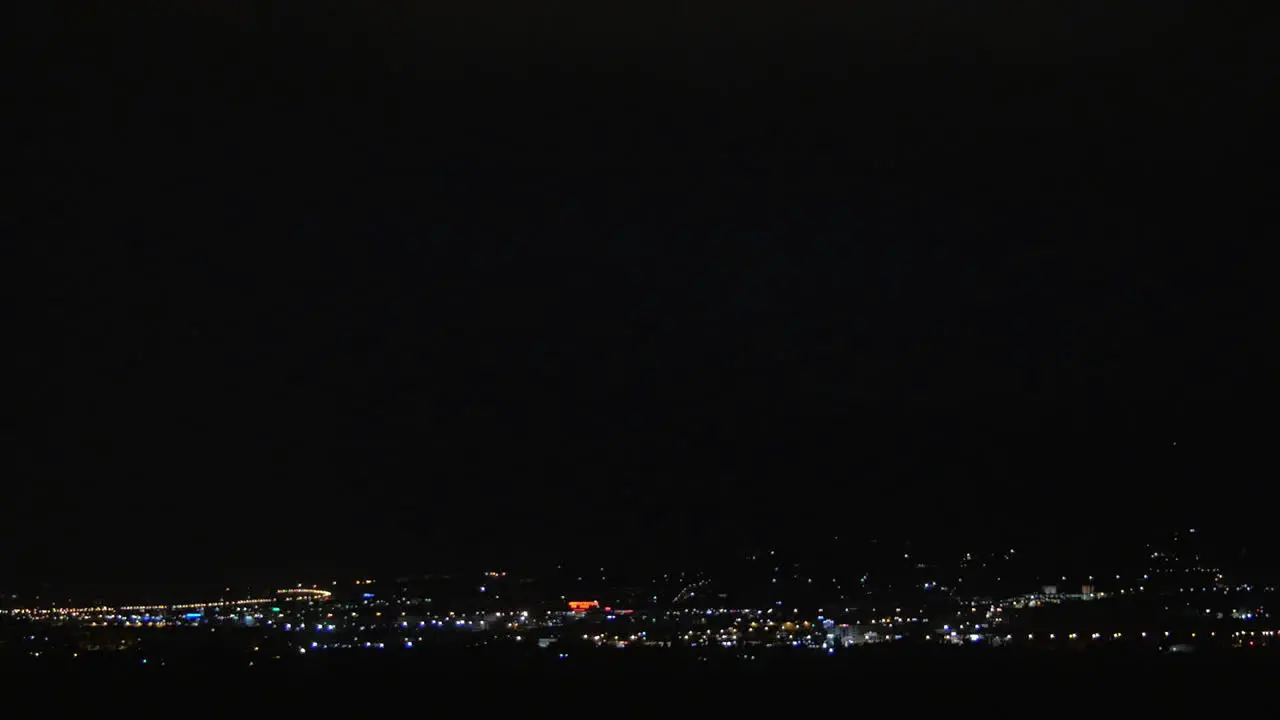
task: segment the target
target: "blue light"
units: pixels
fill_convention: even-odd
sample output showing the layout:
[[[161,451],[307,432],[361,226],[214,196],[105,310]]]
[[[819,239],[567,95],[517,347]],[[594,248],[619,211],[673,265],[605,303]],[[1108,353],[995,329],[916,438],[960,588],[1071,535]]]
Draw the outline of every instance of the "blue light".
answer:
[[[412,648],[413,646],[413,642],[411,641],[406,641],[405,646],[407,648]]]
[[[375,597],[374,594],[370,593],[363,593],[363,598],[367,599],[371,599]]]

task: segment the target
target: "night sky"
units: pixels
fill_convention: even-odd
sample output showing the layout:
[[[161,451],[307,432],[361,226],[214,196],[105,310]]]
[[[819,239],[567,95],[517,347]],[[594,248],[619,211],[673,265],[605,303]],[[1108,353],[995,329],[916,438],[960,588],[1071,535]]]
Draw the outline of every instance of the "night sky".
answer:
[[[1263,154],[1275,70],[1255,52],[1269,32],[1247,18],[1199,14],[1186,1],[983,3],[868,0],[760,10],[757,3],[648,3],[632,14],[590,3],[379,3],[380,10],[213,3],[141,14],[105,7],[65,17],[25,17],[16,156],[24,185],[6,222],[23,253],[10,348],[19,429],[0,507],[4,582],[139,582],[517,562],[594,556],[676,561],[820,527],[938,537],[1125,533],[1198,519],[1246,529],[1274,471],[1275,321],[1263,297],[1272,275],[1260,257],[1274,219],[1274,165]]]

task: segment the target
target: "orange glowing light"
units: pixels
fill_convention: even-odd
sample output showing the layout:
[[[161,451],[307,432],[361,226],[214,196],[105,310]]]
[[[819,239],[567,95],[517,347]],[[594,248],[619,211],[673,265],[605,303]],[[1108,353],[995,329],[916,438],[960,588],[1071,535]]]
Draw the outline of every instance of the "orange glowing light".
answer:
[[[592,608],[597,608],[600,606],[598,601],[593,600],[591,601],[569,601],[568,605],[571,611],[578,612],[584,612]]]

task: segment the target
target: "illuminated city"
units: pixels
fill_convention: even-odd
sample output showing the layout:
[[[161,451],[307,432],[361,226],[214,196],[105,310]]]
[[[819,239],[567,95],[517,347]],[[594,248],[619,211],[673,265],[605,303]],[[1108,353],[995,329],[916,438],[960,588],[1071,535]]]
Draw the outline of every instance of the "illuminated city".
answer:
[[[1250,4],[1122,1],[830,0],[823,2],[410,1],[406,2],[101,2],[82,12],[39,1],[10,4],[13,80],[5,84],[11,184],[6,224],[10,424],[0,483],[0,671],[13,720],[55,715],[51,700],[87,698],[92,714],[186,716],[606,720],[694,713],[735,720],[1072,716],[1074,720],[1265,717],[1280,671],[1280,536],[1271,524],[1272,418],[1279,407],[1275,263],[1264,258],[1277,217],[1278,27]],[[1214,705],[1192,713],[1182,694],[1202,687]]]
[[[561,565],[545,579],[504,570],[482,570],[472,574],[338,580],[280,589],[254,597],[118,606],[10,606],[2,610],[9,661],[179,663],[193,661],[184,643],[206,648],[216,633],[219,661],[253,667],[325,654],[358,657],[363,653],[515,653],[527,662],[592,663],[612,652],[638,653],[657,664],[666,656],[720,663],[785,662],[787,658],[875,657],[875,652],[897,651],[1113,654],[1265,653],[1280,649],[1280,619],[1271,614],[1277,587],[1230,573],[1189,550],[1195,535],[1183,532],[1166,544],[1147,545],[1145,566],[1138,570],[1057,577],[1018,592],[983,592],[1009,584],[1003,575],[1025,576],[1017,549],[964,553],[945,560],[908,552],[852,573],[816,567],[776,550],[750,552],[721,574],[676,572],[624,584],[611,583],[605,567],[571,571]]]

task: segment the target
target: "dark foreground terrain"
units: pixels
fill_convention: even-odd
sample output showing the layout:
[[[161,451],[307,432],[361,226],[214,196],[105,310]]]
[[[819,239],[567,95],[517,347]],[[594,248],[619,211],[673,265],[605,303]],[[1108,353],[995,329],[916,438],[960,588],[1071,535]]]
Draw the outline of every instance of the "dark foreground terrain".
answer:
[[[1280,657],[1274,654],[1241,652],[1170,654],[1038,653],[968,649],[848,651],[829,656],[813,652],[761,652],[754,659],[641,649],[575,651],[562,658],[556,651],[531,649],[516,651],[337,651],[300,654],[248,665],[238,656],[212,654],[144,662],[125,653],[32,661],[12,659],[0,671],[10,680],[11,698],[47,698],[49,688],[76,689],[68,697],[77,700],[125,693],[131,703],[184,704],[199,696],[199,702],[245,708],[335,712],[492,713],[645,714],[665,711],[775,714],[872,712],[916,715],[945,711],[1002,715],[1036,713],[1118,716],[1129,712],[1184,717],[1228,711],[1270,712],[1275,678],[1280,676]]]
[[[214,656],[160,664],[119,657],[12,663],[0,670],[6,680],[6,703],[15,708],[45,708],[53,702],[86,706],[83,712],[128,716],[291,717],[646,717],[896,717],[965,716],[998,717],[1151,718],[1271,716],[1280,664],[1274,656],[1246,653],[1130,656],[1023,654],[1008,652],[862,652],[827,657],[813,652],[757,656],[757,660],[706,658],[669,651],[594,651],[572,653],[562,660],[556,652],[533,653],[362,651],[301,654],[251,667]]]

